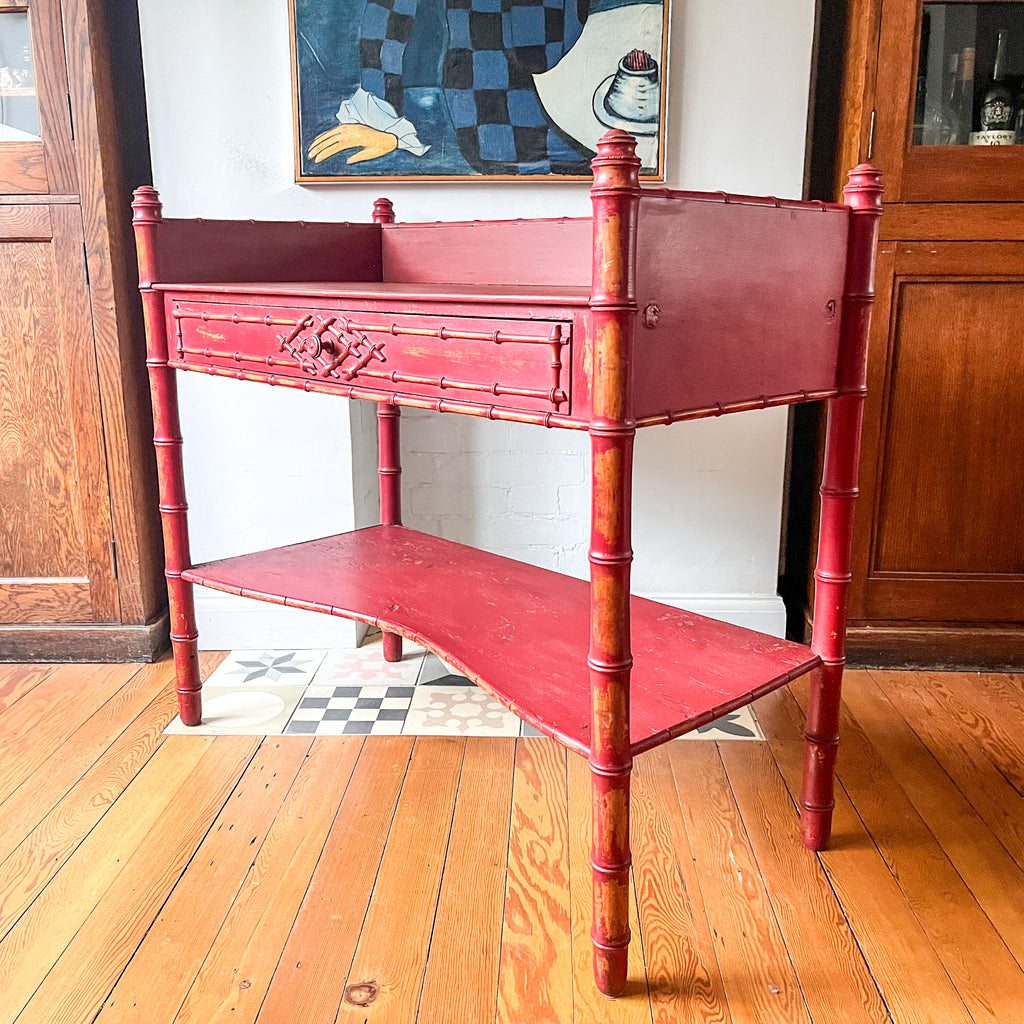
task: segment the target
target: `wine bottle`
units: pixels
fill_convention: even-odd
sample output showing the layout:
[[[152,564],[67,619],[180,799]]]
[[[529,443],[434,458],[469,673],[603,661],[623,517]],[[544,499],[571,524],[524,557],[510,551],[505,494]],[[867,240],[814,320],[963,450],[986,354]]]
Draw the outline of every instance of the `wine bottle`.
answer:
[[[1014,131],[1014,97],[1012,88],[1006,80],[1008,40],[1009,34],[1007,30],[1000,30],[998,34],[997,49],[991,82],[983,95],[980,113],[980,127],[982,132],[998,131],[1003,132]]]
[[[952,107],[956,115],[958,126],[955,139],[951,139],[950,144],[967,144],[973,124],[973,112],[975,61],[975,48],[966,46],[961,53],[959,63],[959,71],[951,102]]]
[[[927,59],[930,36],[930,13],[926,10],[922,16],[921,42],[918,66],[918,73],[915,102],[915,112],[912,133],[912,140],[914,145],[921,145],[924,141],[927,93]]]
[[[956,106],[956,98],[959,76],[960,54],[954,53],[949,55],[941,104],[926,117],[923,141],[925,145],[951,145],[957,143],[960,133],[960,116]]]

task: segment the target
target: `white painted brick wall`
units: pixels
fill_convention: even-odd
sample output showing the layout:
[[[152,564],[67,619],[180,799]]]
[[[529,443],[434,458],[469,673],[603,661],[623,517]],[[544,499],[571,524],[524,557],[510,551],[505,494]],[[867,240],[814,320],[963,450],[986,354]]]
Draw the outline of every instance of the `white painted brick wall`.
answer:
[[[588,437],[572,432],[405,410],[402,417],[404,521],[411,526],[450,539],[514,557],[541,566],[583,577],[587,575],[586,549],[589,538]]]

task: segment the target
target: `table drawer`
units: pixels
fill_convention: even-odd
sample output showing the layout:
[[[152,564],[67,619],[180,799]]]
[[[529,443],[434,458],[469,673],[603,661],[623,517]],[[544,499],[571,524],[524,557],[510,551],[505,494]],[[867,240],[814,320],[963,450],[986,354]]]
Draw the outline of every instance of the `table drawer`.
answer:
[[[567,414],[570,410],[571,322],[365,311],[353,309],[311,309],[277,306],[245,306],[174,299],[169,302],[168,319],[175,352],[171,364],[180,367],[231,369],[268,377],[311,378],[346,392],[353,387],[502,407]]]

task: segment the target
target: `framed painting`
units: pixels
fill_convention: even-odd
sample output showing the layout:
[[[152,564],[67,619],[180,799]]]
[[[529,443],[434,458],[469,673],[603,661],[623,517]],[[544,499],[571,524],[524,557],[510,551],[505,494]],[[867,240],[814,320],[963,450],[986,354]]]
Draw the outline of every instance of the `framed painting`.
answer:
[[[295,132],[296,181],[303,183],[385,179],[432,180],[588,180],[597,139],[613,126],[636,136],[644,181],[664,181],[664,142],[669,0],[290,0]]]

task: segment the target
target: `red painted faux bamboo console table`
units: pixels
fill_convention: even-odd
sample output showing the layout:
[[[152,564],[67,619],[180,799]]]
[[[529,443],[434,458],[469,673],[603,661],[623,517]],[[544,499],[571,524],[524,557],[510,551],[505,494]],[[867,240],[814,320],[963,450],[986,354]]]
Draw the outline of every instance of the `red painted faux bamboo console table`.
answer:
[[[632,756],[701,725],[807,673],[812,673],[802,811],[802,841],[815,850],[826,844],[830,828],[850,546],[864,386],[866,339],[881,192],[878,172],[864,165],[851,172],[847,206],[640,188],[634,139],[615,130],[602,139],[594,163],[593,218],[421,224],[395,223],[390,201],[378,200],[371,224],[325,224],[163,220],[156,191],[141,187],[133,204],[146,323],[177,687],[183,721],[196,725],[202,717],[192,585],[374,623],[385,631],[385,658],[400,659],[403,635],[434,651],[547,735],[589,759],[593,782],[594,967],[600,989],[618,995],[625,986],[628,942],[629,784]],[[829,410],[812,650],[629,595],[632,443],[638,427],[826,398]],[[187,370],[378,402],[381,526],[195,566],[189,556],[175,370]],[[592,456],[591,577],[588,583],[402,527],[398,419],[404,406],[589,432]]]

